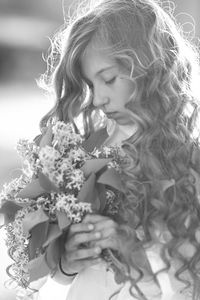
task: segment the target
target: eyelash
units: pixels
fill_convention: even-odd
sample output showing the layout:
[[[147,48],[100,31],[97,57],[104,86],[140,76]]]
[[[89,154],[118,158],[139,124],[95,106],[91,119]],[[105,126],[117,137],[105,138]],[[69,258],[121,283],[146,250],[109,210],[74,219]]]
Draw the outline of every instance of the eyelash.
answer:
[[[104,84],[110,85],[115,82],[116,78],[116,76],[113,77],[113,78],[107,81],[103,81],[106,83]],[[89,89],[92,91],[93,91],[93,85],[92,84],[88,84]]]
[[[110,84],[114,83],[114,82],[116,79],[115,75],[113,78],[107,81],[104,82],[109,85]]]

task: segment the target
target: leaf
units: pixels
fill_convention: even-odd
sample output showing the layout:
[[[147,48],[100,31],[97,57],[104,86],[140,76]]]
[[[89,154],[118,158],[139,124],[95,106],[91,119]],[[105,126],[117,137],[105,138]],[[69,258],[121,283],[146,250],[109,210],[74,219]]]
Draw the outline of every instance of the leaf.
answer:
[[[54,192],[58,192],[59,190],[54,183],[50,181],[48,177],[41,172],[40,172],[38,176],[39,181],[40,185],[45,192],[49,192],[49,193],[53,191]]]
[[[106,166],[107,166],[107,164],[113,159],[109,158],[104,158],[106,159],[93,159],[87,160],[85,164],[83,165],[82,170],[83,171],[85,176],[87,177],[92,173],[96,173]]]
[[[35,259],[31,260],[28,264],[28,268],[30,276],[30,277],[29,281],[31,282],[43,277],[49,274],[50,269],[49,268],[46,262],[45,255],[44,253],[43,255],[41,255]]]
[[[48,216],[45,214],[42,208],[39,209],[39,210],[32,212],[26,215],[23,221],[23,229],[25,234],[28,234],[32,228],[41,223],[46,222],[49,220]]]
[[[38,197],[46,192],[41,186],[39,182],[39,179],[33,179],[29,184],[17,194],[17,197],[24,199],[25,198],[31,198],[33,199]]]
[[[66,213],[64,212],[57,211],[57,215],[58,223],[59,228],[62,230],[66,229],[71,223],[71,222]]]
[[[84,202],[91,203],[92,205],[92,210],[97,211],[99,211],[100,207],[100,200],[98,195],[97,190],[95,186],[96,179],[96,175],[93,173],[92,173],[83,185],[78,195],[78,198],[79,202]]]
[[[96,184],[95,186],[92,193],[91,194],[89,200],[91,204],[92,211],[95,212],[99,212],[101,207],[101,205],[99,195],[96,188]]]
[[[47,238],[47,234],[49,226],[49,221],[47,221],[37,225],[30,231],[31,235],[28,246],[29,252],[29,257],[30,259],[34,259],[36,256],[37,252],[41,249],[43,244]]]
[[[87,200],[91,198],[90,197],[89,195],[91,195],[93,191],[95,183],[96,177],[96,176],[93,172],[89,177],[84,183],[79,192],[78,196],[78,200],[81,202],[87,202],[91,203],[91,201]]]
[[[55,240],[49,244],[48,248],[47,248],[45,253],[46,253],[45,257],[48,267],[52,270],[56,268],[58,264],[59,260],[61,256],[61,247],[59,239]]]
[[[4,216],[4,225],[9,224],[7,223],[13,222],[15,218],[15,214],[16,214],[18,210],[23,209],[21,208],[23,207],[18,204],[12,201],[5,201],[7,202],[3,203],[2,207],[0,209],[0,214],[3,214]]]
[[[99,148],[104,142],[107,139],[108,135],[106,127],[101,129],[96,132],[93,132],[89,137],[89,138],[82,143],[82,147],[88,152],[92,152],[95,148]]]
[[[99,210],[101,213],[104,209],[106,204],[106,192],[105,185],[97,183],[95,184],[97,185],[95,185],[99,199],[100,203],[100,207]]]
[[[52,241],[56,239],[63,234],[62,233],[62,232],[57,224],[49,224],[47,238],[43,245],[43,247],[45,247],[49,245]]]
[[[99,183],[107,185],[112,187],[120,191],[124,192],[124,190],[121,179],[119,174],[115,169],[111,168],[107,169],[106,170],[106,171],[100,175],[97,181]]]
[[[51,146],[52,144],[52,139],[53,135],[52,130],[52,125],[49,125],[46,132],[42,138],[41,138],[39,146],[41,147],[39,148],[41,148],[47,145]]]

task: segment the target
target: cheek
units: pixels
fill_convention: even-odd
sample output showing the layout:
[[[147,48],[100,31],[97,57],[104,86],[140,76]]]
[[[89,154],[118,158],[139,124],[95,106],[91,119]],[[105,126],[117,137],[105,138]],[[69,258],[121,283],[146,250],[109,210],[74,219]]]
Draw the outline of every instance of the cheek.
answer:
[[[135,90],[135,84],[133,82],[129,82],[127,85],[127,97],[129,101],[130,97],[132,100],[132,96]]]
[[[131,100],[132,99],[131,95],[132,96],[134,89],[132,88],[129,87],[131,86],[126,86],[124,87],[120,90],[120,91],[118,95],[119,100],[123,106],[127,105]]]
[[[129,80],[127,79],[121,79],[121,84],[119,84],[119,88],[118,95],[120,96],[121,100],[124,103],[122,104],[126,104],[131,100],[133,92],[134,92],[135,88],[135,84]]]

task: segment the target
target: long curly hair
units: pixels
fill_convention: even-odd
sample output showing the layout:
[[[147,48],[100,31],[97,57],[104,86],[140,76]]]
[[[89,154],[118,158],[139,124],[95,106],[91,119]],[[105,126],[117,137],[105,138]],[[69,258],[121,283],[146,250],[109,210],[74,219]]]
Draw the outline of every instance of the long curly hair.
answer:
[[[166,269],[170,269],[173,261],[179,261],[175,276],[178,280],[183,282],[186,288],[193,287],[193,294],[192,299],[200,299],[199,277],[200,255],[200,239],[198,234],[200,225],[200,205],[197,185],[200,172],[200,159],[198,122],[200,93],[197,88],[197,83],[199,79],[199,59],[197,47],[189,41],[176,23],[170,8],[166,11],[158,0],[103,0],[101,1],[85,1],[54,38],[48,60],[48,69],[42,78],[41,82],[48,91],[53,92],[56,100],[55,105],[52,109],[41,121],[41,127],[45,126],[50,118],[54,117],[66,122],[74,122],[75,118],[82,114],[83,118],[84,133],[87,137],[93,129],[91,116],[94,109],[92,102],[92,95],[81,73],[80,61],[88,45],[94,41],[106,49],[111,56],[119,64],[126,68],[129,72],[128,78],[134,83],[135,88],[127,107],[132,111],[132,117],[138,128],[136,133],[123,143],[123,148],[127,155],[123,165],[122,177],[126,190],[126,194],[120,212],[127,226],[122,227],[123,235],[126,240],[132,241],[125,262],[132,265],[138,275],[133,284],[136,289],[137,284],[144,276],[144,265],[142,261],[136,264],[134,260],[134,251],[138,253],[138,246],[147,249],[157,244]],[[155,282],[159,272],[151,271]],[[139,291],[137,286],[138,298],[147,299]],[[190,245],[190,255],[185,249]]]

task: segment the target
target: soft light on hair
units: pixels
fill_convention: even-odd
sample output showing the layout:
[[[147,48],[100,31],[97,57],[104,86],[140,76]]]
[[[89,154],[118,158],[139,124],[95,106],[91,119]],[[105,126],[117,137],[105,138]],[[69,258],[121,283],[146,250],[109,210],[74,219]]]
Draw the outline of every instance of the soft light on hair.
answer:
[[[41,127],[45,126],[51,117],[55,117],[66,122],[71,121],[82,113],[84,117],[84,133],[86,137],[92,131],[92,120],[91,116],[94,109],[92,102],[92,94],[88,93],[88,87],[81,73],[80,60],[89,45],[98,45],[112,57],[120,66],[128,71],[128,77],[134,84],[135,88],[128,106],[132,113],[132,118],[138,126],[137,132],[122,145],[127,155],[122,174],[127,192],[121,212],[122,216],[126,222],[125,237],[129,237],[138,227],[142,227],[144,232],[144,238],[141,244],[152,243],[154,239],[149,228],[153,227],[158,220],[166,223],[172,239],[163,246],[162,257],[168,269],[171,265],[168,255],[181,261],[181,266],[175,276],[182,282],[181,274],[188,270],[193,281],[198,282],[198,271],[195,267],[195,262],[200,263],[198,251],[188,260],[178,252],[178,248],[183,244],[183,238],[180,228],[189,216],[193,220],[184,238],[189,240],[197,250],[198,246],[194,236],[199,206],[197,202],[193,184],[189,179],[188,171],[192,148],[197,141],[193,134],[199,137],[199,130],[197,124],[199,101],[200,96],[196,91],[196,82],[199,77],[199,58],[195,46],[185,39],[170,11],[166,12],[162,7],[161,2],[153,0],[97,0],[89,2],[85,0],[73,16],[56,36],[52,44],[52,50],[48,59],[49,68],[41,81],[48,91],[53,91],[56,100],[55,105],[52,109],[41,121]],[[164,200],[155,188],[159,180],[172,180],[179,183],[167,194]],[[143,269],[131,263],[139,275],[139,280],[143,275]],[[195,283],[194,295],[200,296],[200,293]]]

